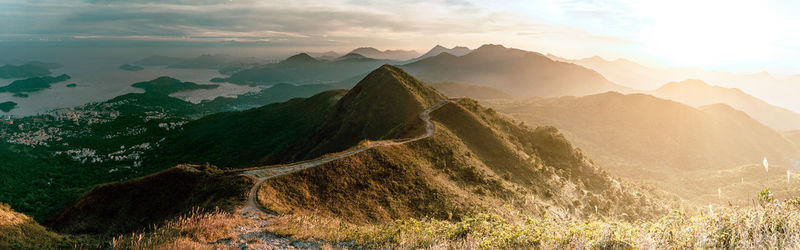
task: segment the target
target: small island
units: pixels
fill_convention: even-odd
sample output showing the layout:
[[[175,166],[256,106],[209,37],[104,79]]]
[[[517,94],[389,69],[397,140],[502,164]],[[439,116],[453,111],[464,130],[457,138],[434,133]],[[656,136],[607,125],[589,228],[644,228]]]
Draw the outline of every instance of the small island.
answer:
[[[119,69],[127,71],[140,71],[144,69],[143,67],[135,65],[128,64],[124,64],[120,66]]]
[[[9,101],[4,102],[0,103],[0,111],[7,112],[11,111],[13,109],[17,106],[17,103]]]
[[[181,91],[201,89],[214,89],[220,86],[215,84],[211,85],[202,85],[191,82],[182,82],[176,79],[164,76],[158,78],[151,81],[135,83],[130,86],[137,88],[144,89],[146,93],[154,93],[167,95]]]
[[[18,65],[14,65],[8,64],[0,67],[0,78],[6,79],[11,78],[21,78],[36,77],[48,75],[52,72],[45,65],[37,64],[33,64],[29,63],[29,64]]]
[[[47,76],[39,77],[34,77],[22,80],[17,80],[6,86],[0,87],[0,92],[10,92],[14,93],[27,92],[35,92],[44,89],[50,88],[52,83],[62,82],[67,80],[71,78],[69,75],[63,74],[56,77]]]
[[[29,96],[29,95],[25,93],[16,93],[12,95],[15,97],[24,98],[30,97]]]
[[[77,84],[75,83],[69,83],[71,84],[67,84],[66,87],[72,88],[77,86]]]

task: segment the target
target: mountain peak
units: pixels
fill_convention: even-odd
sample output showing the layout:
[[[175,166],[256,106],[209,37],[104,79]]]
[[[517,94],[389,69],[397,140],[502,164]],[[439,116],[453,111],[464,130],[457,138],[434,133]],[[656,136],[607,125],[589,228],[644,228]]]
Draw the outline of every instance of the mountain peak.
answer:
[[[354,50],[350,52],[352,53],[365,52],[369,53],[371,52],[380,53],[381,51],[375,48],[371,47],[360,47],[355,49]]]
[[[447,53],[456,56],[462,56],[467,54],[471,52],[469,48],[462,46],[457,46],[449,49],[441,45],[437,45],[431,49],[423,55],[415,59],[417,61]]]
[[[315,147],[305,150],[303,154],[312,155],[317,155],[344,150],[351,145],[356,145],[361,139],[374,140],[405,138],[419,135],[425,131],[424,123],[418,118],[421,111],[447,98],[436,90],[407,73],[401,69],[390,65],[384,65],[370,73],[340,99],[336,104],[325,123],[320,126],[320,130],[309,139]]]
[[[543,58],[547,58],[545,56],[535,52],[526,51],[512,48],[508,48],[502,45],[496,44],[486,44],[470,52],[468,55],[490,58],[497,59],[503,58],[501,59],[515,58],[533,55],[538,55]]]
[[[370,73],[355,86],[348,94],[361,95],[363,91],[372,90],[382,92],[389,89],[394,89],[393,93],[387,94],[408,94],[415,99],[423,106],[430,106],[445,98],[444,96],[434,89],[403,70],[397,67],[385,64]],[[347,99],[346,95],[343,99]]]
[[[310,63],[319,62],[319,61],[308,54],[306,53],[301,53],[294,55],[280,62],[283,63]]]
[[[352,59],[362,59],[369,58],[361,54],[353,52],[350,53],[349,53],[340,57],[336,58],[336,62],[337,61]]]
[[[587,61],[602,62],[610,62],[604,58],[596,55],[591,57],[583,59],[583,60]]]
[[[502,45],[496,44],[485,44],[483,45],[478,48],[474,50],[477,51],[488,51],[501,50],[508,49]]]

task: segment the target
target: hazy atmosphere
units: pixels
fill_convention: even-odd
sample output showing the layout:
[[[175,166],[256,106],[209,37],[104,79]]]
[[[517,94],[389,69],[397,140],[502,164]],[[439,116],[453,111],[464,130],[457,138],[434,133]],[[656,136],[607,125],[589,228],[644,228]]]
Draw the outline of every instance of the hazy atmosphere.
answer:
[[[0,249],[211,249],[540,248],[549,249],[800,248],[800,98],[800,4],[786,1],[601,1],[567,0],[497,1],[445,0],[441,1],[79,0],[0,0]]]

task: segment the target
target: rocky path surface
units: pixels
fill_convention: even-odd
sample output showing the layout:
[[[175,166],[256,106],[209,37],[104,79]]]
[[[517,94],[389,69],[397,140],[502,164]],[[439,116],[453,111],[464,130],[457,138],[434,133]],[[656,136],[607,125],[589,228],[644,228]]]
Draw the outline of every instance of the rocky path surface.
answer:
[[[436,129],[430,118],[430,113],[440,108],[452,100],[448,99],[438,103],[421,112],[419,116],[426,124],[426,132],[419,136],[411,138],[391,140],[374,141],[349,150],[323,156],[317,159],[284,165],[259,167],[245,170],[240,174],[256,179],[256,183],[248,193],[248,199],[244,207],[237,211],[237,215],[245,218],[253,222],[245,226],[239,226],[234,229],[239,242],[223,242],[214,245],[228,248],[233,247],[241,249],[300,249],[319,248],[321,243],[313,241],[301,241],[293,240],[287,237],[283,237],[267,232],[266,228],[270,220],[276,216],[266,209],[257,202],[257,193],[263,183],[269,179],[297,172],[305,169],[312,168],[336,160],[351,156],[375,147],[397,145],[408,143],[427,138],[433,135]],[[338,247],[348,247],[346,243],[339,243],[344,245]]]

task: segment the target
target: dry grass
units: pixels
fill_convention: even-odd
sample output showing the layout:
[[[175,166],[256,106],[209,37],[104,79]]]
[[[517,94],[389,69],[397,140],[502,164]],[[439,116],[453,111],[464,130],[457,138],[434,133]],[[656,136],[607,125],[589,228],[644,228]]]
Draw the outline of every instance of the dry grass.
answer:
[[[535,217],[523,216],[510,209],[474,214],[456,222],[428,219],[406,219],[378,225],[356,226],[339,220],[311,215],[289,215],[280,217],[269,227],[270,231],[300,239],[314,238],[334,242],[351,241],[358,245],[369,247],[412,248],[525,248],[534,247],[548,249],[577,248],[607,248],[611,247],[661,249],[692,248],[800,248],[800,213],[798,200],[784,200],[753,207],[729,207],[718,209],[713,215],[707,212],[697,216],[690,216],[677,211],[656,220],[635,223],[603,218],[572,221],[562,221],[546,217]]]
[[[14,211],[6,204],[0,203],[0,249],[18,249],[41,248],[61,248],[77,244],[74,240],[49,231],[34,221],[31,217]]]
[[[213,247],[206,244],[227,238],[237,240],[233,228],[237,226],[247,224],[247,220],[219,210],[212,212],[204,213],[199,210],[195,210],[190,213],[168,222],[162,226],[153,229],[143,233],[136,233],[121,235],[112,239],[109,243],[109,247],[115,249],[213,249]]]
[[[12,226],[27,222],[31,220],[31,218],[23,214],[17,213],[11,210],[9,206],[5,204],[0,203],[0,226]]]
[[[667,213],[670,206],[661,193],[619,182],[591,163],[553,128],[529,128],[513,122],[465,98],[457,103],[448,104],[431,114],[437,129],[432,137],[402,145],[375,148],[290,175],[276,177],[265,181],[258,193],[259,202],[265,207],[280,214],[307,214],[311,212],[361,225],[386,223],[397,219],[422,218],[457,221],[474,211],[486,211],[508,204],[526,214],[579,218],[599,214],[631,220],[657,218]]]

